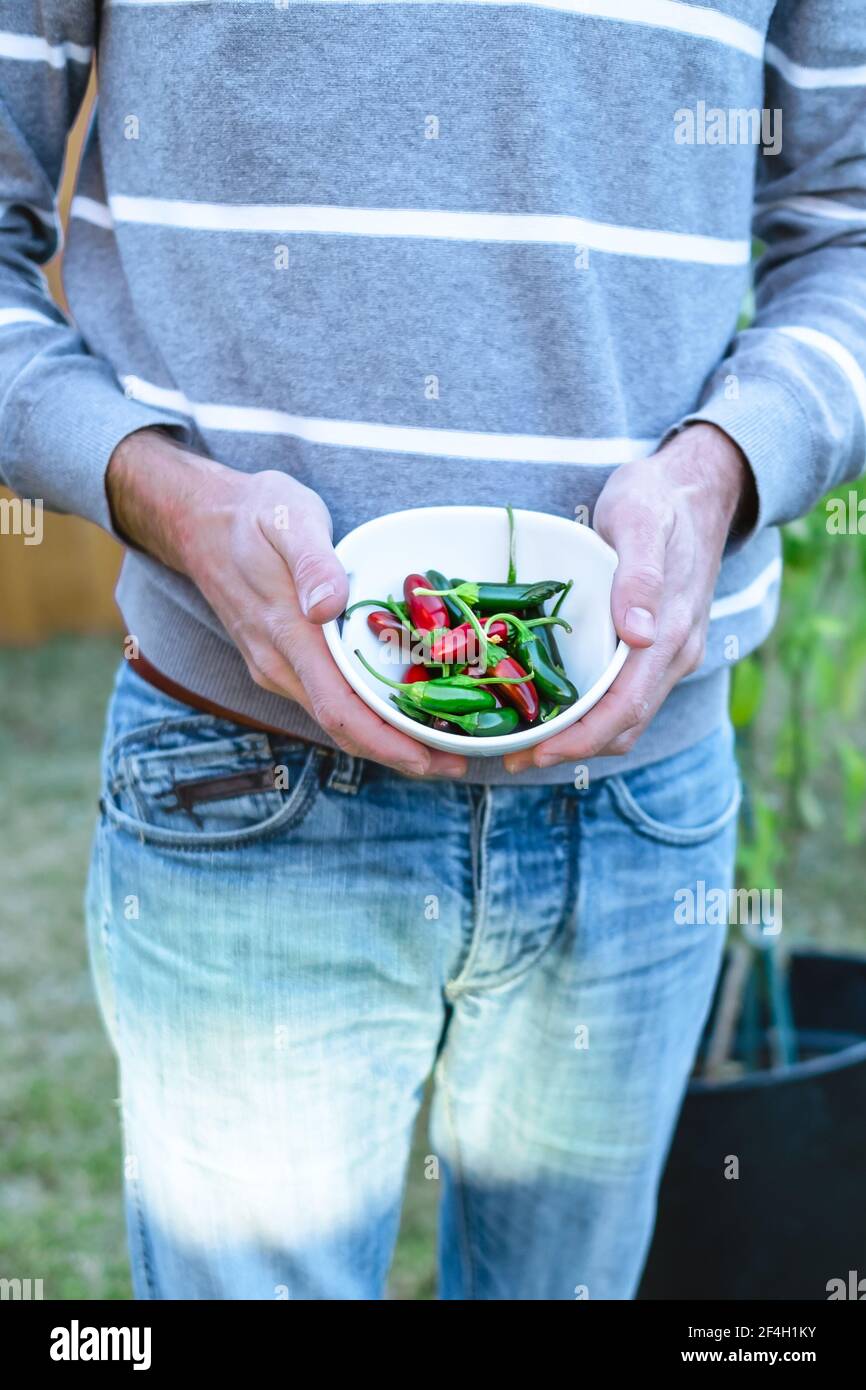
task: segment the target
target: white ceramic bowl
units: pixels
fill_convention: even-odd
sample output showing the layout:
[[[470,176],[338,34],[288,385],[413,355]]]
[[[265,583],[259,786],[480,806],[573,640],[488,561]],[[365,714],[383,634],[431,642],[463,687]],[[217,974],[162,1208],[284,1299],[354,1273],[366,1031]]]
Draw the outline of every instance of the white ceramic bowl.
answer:
[[[575,579],[560,612],[574,630],[554,629],[566,672],[580,693],[578,702],[545,724],[509,735],[481,738],[437,731],[402,714],[389,699],[390,689],[368,673],[354,655],[356,647],[375,668],[391,679],[401,680],[403,668],[396,664],[387,643],[381,642],[367,627],[368,607],[324,626],[328,646],[343,676],[364,701],[388,723],[431,747],[472,756],[497,756],[533,746],[569,727],[598,702],[621,668],[629,649],[617,639],[610,615],[610,591],[618,556],[588,527],[551,514],[515,510],[516,568],[519,582]],[[447,576],[480,581],[503,581],[507,574],[508,526],[505,508],[473,506],[439,506],[395,512],[362,524],[337,543],[336,551],[350,578],[348,606],[363,598],[401,598],[405,575],[434,568]]]

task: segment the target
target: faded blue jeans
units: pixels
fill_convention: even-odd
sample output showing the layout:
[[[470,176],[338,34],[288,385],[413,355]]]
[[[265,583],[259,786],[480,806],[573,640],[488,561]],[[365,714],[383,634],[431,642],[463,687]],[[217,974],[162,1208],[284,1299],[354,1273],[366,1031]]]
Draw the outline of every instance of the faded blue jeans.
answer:
[[[120,1063],[127,1217],[136,1297],[163,1299],[373,1299],[382,1297],[397,1229],[412,1132],[426,1080],[433,1074],[432,1131],[424,1168],[440,1195],[440,1290],[442,1299],[523,1300],[632,1298],[652,1231],[657,1184],[717,976],[724,929],[675,923],[674,894],[698,882],[727,889],[731,880],[739,786],[729,727],[663,762],[574,791],[570,786],[484,788],[412,779],[293,740],[282,741],[191,709],[156,691],[123,665],[108,716],[101,809],[88,888],[89,938],[99,1002]]]

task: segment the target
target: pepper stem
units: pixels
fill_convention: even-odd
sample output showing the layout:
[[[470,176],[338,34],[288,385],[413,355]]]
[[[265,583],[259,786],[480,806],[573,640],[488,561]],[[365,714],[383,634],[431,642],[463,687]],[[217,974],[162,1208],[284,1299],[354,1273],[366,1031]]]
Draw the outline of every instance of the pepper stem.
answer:
[[[567,583],[558,597],[556,602],[552,610],[552,616],[557,617],[563,603],[574,584],[574,579],[572,578]]]
[[[344,611],[344,618],[348,618],[357,610],[365,606],[384,609],[389,611],[401,621],[405,623],[405,619],[397,604],[392,600],[364,599],[354,603]]]
[[[512,584],[516,583],[515,541],[515,529],[513,509],[509,503],[506,508],[508,520],[508,566],[507,583]]]
[[[379,680],[397,690],[412,692],[421,688],[421,683],[415,682],[397,682],[384,676],[372,666],[359,649],[355,649],[354,654],[369,673]],[[410,693],[406,698],[411,700],[416,697]]]
[[[502,612],[493,615],[485,621],[490,623],[497,621],[503,621],[516,629],[522,641],[527,641],[531,635],[528,624],[525,620],[518,618],[515,614],[508,612]]]
[[[415,595],[449,597],[453,598],[468,599],[474,602],[478,599],[478,585],[470,581],[463,581],[447,589],[440,589],[416,587],[412,590]]]
[[[552,615],[550,616],[544,616],[525,621],[525,625],[530,629],[542,625],[556,625],[561,626],[568,634],[572,633],[573,629],[571,625],[564,619]]]

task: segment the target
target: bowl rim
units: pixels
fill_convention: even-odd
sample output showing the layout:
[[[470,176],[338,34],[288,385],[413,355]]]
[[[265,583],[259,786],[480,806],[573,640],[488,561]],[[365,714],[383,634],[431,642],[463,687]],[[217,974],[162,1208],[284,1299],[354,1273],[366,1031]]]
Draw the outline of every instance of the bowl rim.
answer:
[[[621,670],[630,650],[623,640],[619,639],[610,661],[596,681],[574,704],[546,724],[514,733],[481,740],[483,751],[468,752],[466,736],[441,732],[411,720],[360,676],[342,636],[343,613],[324,625],[323,630],[328,647],[347,683],[372,710],[393,727],[431,748],[470,757],[492,757],[533,747],[572,726],[602,698]],[[391,524],[406,516],[418,517],[425,514],[440,517],[445,513],[460,513],[465,520],[473,514],[501,514],[506,510],[502,506],[443,504],[416,508],[406,508],[371,518],[345,534],[334,547],[337,555],[342,561],[341,548],[386,523]],[[543,518],[546,523],[558,523],[578,529],[582,538],[579,543],[596,549],[601,554],[615,554],[611,546],[588,526],[557,514],[514,507],[514,517]]]

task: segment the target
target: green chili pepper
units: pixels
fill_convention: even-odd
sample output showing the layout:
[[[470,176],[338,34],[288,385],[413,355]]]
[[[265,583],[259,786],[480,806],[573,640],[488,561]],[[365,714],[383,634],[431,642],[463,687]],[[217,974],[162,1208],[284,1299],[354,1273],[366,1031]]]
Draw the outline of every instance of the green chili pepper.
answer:
[[[458,725],[465,733],[478,737],[492,737],[513,732],[519,723],[519,716],[515,708],[508,707],[460,716],[443,714],[440,717],[450,723]]]
[[[543,608],[539,607],[531,616],[525,615],[528,619],[527,625],[536,632],[540,641],[546,650],[551,664],[564,673],[562,657],[552,626],[555,624],[563,626],[566,631],[571,632],[571,626],[562,619],[552,616],[548,618],[544,615]]]
[[[452,587],[444,575],[437,570],[429,569],[424,573],[432,588],[439,590],[446,590]],[[443,595],[445,604],[451,616],[458,624],[463,621],[463,615],[456,603],[450,598]]]
[[[508,520],[508,559],[507,582],[510,585],[514,584],[516,580],[515,545],[515,530],[513,509],[510,504],[506,508]]]
[[[426,725],[430,724],[431,718],[422,711],[414,704],[404,699],[402,695],[391,695],[392,700],[399,710],[408,717],[416,721]]]
[[[558,594],[565,586],[564,582],[548,580],[529,584],[517,584],[463,581],[444,591],[437,590],[431,591],[443,598],[449,597],[462,599],[467,604],[485,614],[502,610],[510,612],[533,608]]]
[[[493,693],[484,688],[485,682],[468,676],[457,676],[446,679],[439,678],[413,683],[392,681],[374,669],[360,651],[356,650],[355,654],[368,671],[382,682],[403,693],[404,699],[427,713],[434,714],[456,713],[465,714],[496,708],[496,701]]]
[[[542,723],[547,722],[556,717],[561,711],[561,707],[558,705],[545,704],[542,710],[539,721]]]
[[[497,707],[495,698],[485,687],[492,685],[498,686],[525,683],[534,679],[531,668],[526,674],[515,677],[500,676],[485,678],[457,674],[446,678],[440,677],[425,681],[403,682],[394,681],[384,676],[374,668],[359,650],[355,648],[355,655],[368,672],[380,681],[405,694],[404,698],[433,714],[446,713],[450,702],[455,713],[469,713]]]
[[[552,664],[564,675],[564,664],[555,634],[548,626],[539,627],[539,635],[549,654]],[[551,620],[556,621],[564,627],[566,631],[571,632],[571,626],[558,616],[563,603],[574,584],[574,580],[570,579],[557,599],[551,614]],[[539,619],[544,617],[543,607],[539,607],[538,612]]]

